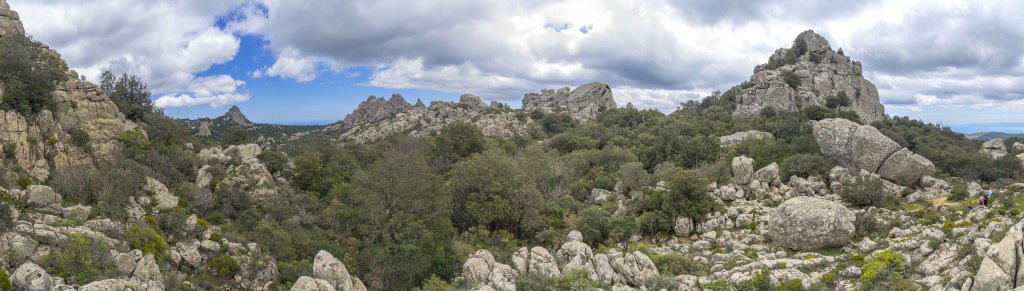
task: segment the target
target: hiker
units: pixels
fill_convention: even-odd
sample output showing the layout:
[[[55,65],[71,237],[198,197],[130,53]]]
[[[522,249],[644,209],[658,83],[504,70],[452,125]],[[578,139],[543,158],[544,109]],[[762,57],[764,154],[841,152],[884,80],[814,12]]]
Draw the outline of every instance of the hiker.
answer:
[[[984,206],[988,207],[989,205],[990,199],[989,197],[991,196],[984,196],[983,198],[983,202]]]

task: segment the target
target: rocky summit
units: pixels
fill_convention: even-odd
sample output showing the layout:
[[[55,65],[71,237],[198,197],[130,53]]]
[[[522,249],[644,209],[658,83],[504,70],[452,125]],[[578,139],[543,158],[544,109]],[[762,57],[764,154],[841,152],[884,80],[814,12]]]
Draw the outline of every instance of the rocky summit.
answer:
[[[8,34],[24,34],[25,30],[18,13],[10,9],[10,7],[6,0],[0,0],[0,38]]]
[[[556,90],[544,89],[540,94],[534,93],[527,93],[522,100],[523,110],[527,111],[558,112],[564,112],[578,120],[593,120],[599,112],[610,109],[616,108],[616,104],[612,96],[612,92],[609,86],[605,84],[595,82],[582,85],[576,88],[571,90],[567,87]]]
[[[828,40],[813,31],[809,30],[797,36],[792,47],[779,49],[770,57],[768,62],[757,66],[752,77],[735,88],[735,96],[736,108],[733,115],[742,116],[753,116],[768,108],[784,112],[799,112],[814,106],[831,106],[854,111],[865,124],[885,118],[884,107],[880,102],[877,89],[872,83],[864,78],[861,63],[853,60],[841,50],[835,52],[830,46]],[[829,98],[835,98],[834,104],[829,104]]]

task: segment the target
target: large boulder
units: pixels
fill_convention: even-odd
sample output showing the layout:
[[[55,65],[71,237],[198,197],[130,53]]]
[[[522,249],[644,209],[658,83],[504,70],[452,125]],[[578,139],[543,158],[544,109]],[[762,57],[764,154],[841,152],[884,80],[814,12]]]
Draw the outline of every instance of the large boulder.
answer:
[[[512,256],[513,264],[517,272],[521,274],[535,273],[550,278],[558,278],[562,275],[560,271],[556,260],[547,249],[538,246],[529,249],[525,247],[521,248]]]
[[[353,287],[351,277],[344,264],[337,259],[331,254],[321,249],[314,258],[313,267],[314,276],[327,281],[336,289],[342,291],[351,291]]]
[[[11,34],[25,34],[25,30],[18,13],[10,9],[8,3],[4,0],[0,0],[0,37],[2,37]]]
[[[593,251],[588,244],[582,242],[582,236],[578,231],[572,230],[568,236],[569,241],[563,244],[560,249],[556,252],[556,257],[559,263],[562,267],[561,274],[567,274],[575,270],[583,270],[592,273],[595,271],[592,263]]]
[[[133,277],[137,278],[144,282],[155,282],[162,285],[163,283],[163,277],[160,271],[160,268],[152,254],[146,254],[138,262],[133,273],[132,272]]]
[[[143,187],[143,190],[152,194],[155,201],[155,207],[161,211],[173,209],[178,206],[179,197],[173,195],[165,185],[159,181],[150,177],[146,177],[146,183]]]
[[[773,141],[775,138],[772,133],[755,130],[748,130],[750,131],[738,132],[730,135],[724,136],[719,137],[720,147],[730,147],[738,144],[744,141],[749,140],[754,140]]]
[[[15,290],[32,291],[50,291],[55,285],[53,278],[43,269],[37,265],[31,262],[26,262],[16,269],[11,275],[10,280],[15,289]]]
[[[753,168],[754,160],[745,156],[741,156],[733,159],[731,165],[733,176],[733,184],[738,185],[746,185],[750,183],[752,178],[753,172]]]
[[[779,167],[777,163],[773,163],[754,172],[752,178],[762,183],[777,187],[781,184],[781,180],[779,175],[780,171]]]
[[[317,279],[306,276],[301,276],[295,282],[290,290],[293,291],[334,291],[336,290],[330,283],[325,280],[321,279]]]
[[[818,198],[803,196],[790,199],[779,205],[769,219],[767,227],[767,236],[787,248],[805,251],[811,251],[826,247],[838,247],[847,244],[855,232],[854,220],[856,216],[844,206],[839,203]]]
[[[822,153],[836,160],[840,166],[850,169],[855,172],[862,170],[878,174],[885,179],[906,186],[916,186],[922,177],[932,175],[935,169],[934,165],[927,159],[911,152],[882,134],[875,127],[868,125],[861,125],[845,119],[825,119],[814,123],[813,128],[813,133]]]
[[[651,259],[639,251],[635,251],[631,253],[621,253],[613,252],[609,254],[612,268],[626,280],[630,284],[634,286],[642,286],[650,279],[658,276],[659,272]]]
[[[673,231],[674,230],[676,236],[683,237],[687,237],[691,235],[694,230],[694,224],[693,220],[688,217],[679,217],[675,219]]]
[[[42,185],[30,185],[26,191],[26,206],[34,208],[47,208],[56,205],[58,207],[62,200],[61,195],[57,194],[51,187]]]
[[[497,262],[488,250],[479,250],[470,256],[463,265],[462,271],[462,275],[467,281],[471,287],[478,288],[490,288],[494,290],[505,291],[512,291],[516,290],[514,279],[518,274],[512,267]]]
[[[1006,155],[1008,152],[1003,139],[993,139],[983,143],[982,147],[979,151],[993,159],[997,159]]]

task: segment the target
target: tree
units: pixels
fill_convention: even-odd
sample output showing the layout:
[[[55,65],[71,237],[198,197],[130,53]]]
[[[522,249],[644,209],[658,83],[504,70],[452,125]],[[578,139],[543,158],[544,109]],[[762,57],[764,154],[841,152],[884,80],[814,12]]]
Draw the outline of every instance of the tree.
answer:
[[[24,115],[34,114],[44,109],[53,109],[56,104],[50,95],[58,82],[65,80],[66,64],[40,43],[27,36],[15,33],[0,37],[0,80],[4,85],[3,96],[0,96],[0,109],[14,110]]]
[[[447,164],[458,162],[472,155],[483,151],[486,145],[486,141],[482,132],[479,127],[471,123],[462,121],[458,121],[447,125],[433,138],[430,148],[430,155],[438,159]]]
[[[119,77],[115,77],[115,75],[109,71],[104,71],[100,77],[99,91],[103,94],[109,96],[123,114],[130,120],[139,121],[143,120],[145,114],[153,112],[153,107],[151,98],[151,93],[147,86],[140,77],[133,75],[123,74]]]
[[[580,223],[577,228],[583,236],[585,243],[596,246],[597,245],[605,240],[609,233],[609,228],[611,221],[611,215],[609,212],[597,207],[592,207],[583,210],[579,214]]]
[[[630,216],[616,216],[611,219],[609,232],[610,238],[617,242],[622,244],[626,247],[626,251],[628,251],[628,242],[633,236],[639,233],[640,225],[636,219]]]
[[[539,217],[539,211],[543,201],[543,194],[538,190],[536,185],[523,170],[522,166],[499,150],[490,150],[454,165],[449,174],[448,186],[451,191],[454,204],[453,222],[461,229],[477,226],[486,226],[493,230],[503,229],[513,233],[522,238],[530,237],[534,232],[538,231],[542,223]]]
[[[705,220],[707,215],[715,209],[716,205],[711,196],[707,194],[706,188],[709,183],[706,179],[697,172],[690,170],[680,170],[668,181],[669,191],[669,196],[664,203],[663,209],[670,214],[676,214],[676,216],[688,217],[692,219],[696,222],[701,222]],[[675,217],[671,215],[668,217]]]
[[[884,192],[884,186],[880,177],[866,176],[858,176],[844,184],[840,193],[840,196],[851,205],[862,208],[871,206],[882,207],[892,204],[897,203],[896,198],[891,195]]]
[[[441,273],[454,258],[451,253],[450,239],[454,232],[449,219],[451,212],[451,201],[443,187],[443,180],[432,172],[420,152],[404,152],[393,150],[367,168],[355,174],[351,185],[352,205],[359,210],[356,217],[360,224],[355,230],[362,246],[359,252],[360,265],[365,271],[365,281],[374,289],[394,290],[411,288],[431,273]]]
[[[844,91],[840,91],[834,96],[826,98],[826,107],[831,108],[838,108],[842,106],[848,106],[852,103],[850,99]]]

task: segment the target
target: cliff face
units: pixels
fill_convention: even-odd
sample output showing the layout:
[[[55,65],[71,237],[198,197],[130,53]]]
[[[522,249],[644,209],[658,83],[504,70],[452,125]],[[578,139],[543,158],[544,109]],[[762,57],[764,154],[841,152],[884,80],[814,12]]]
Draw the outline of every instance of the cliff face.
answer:
[[[125,119],[117,107],[107,96],[101,95],[94,84],[80,80],[76,72],[68,70],[50,95],[56,106],[28,116],[12,110],[0,110],[0,147],[13,155],[8,158],[43,182],[48,179],[52,171],[78,167],[94,168],[94,157],[101,157],[112,153],[119,147],[117,139],[124,131],[136,129],[137,125]],[[5,1],[0,0],[0,37],[26,33],[17,13],[11,10]],[[74,143],[71,133],[88,135],[89,144],[83,145]],[[0,96],[3,96],[4,84],[0,83]],[[58,53],[51,50],[47,52],[59,57]]]
[[[826,39],[810,30],[800,34],[794,42],[793,47],[779,49],[770,57],[768,63],[757,66],[751,79],[738,86],[735,99],[737,106],[734,115],[741,116],[752,116],[769,107],[784,112],[799,112],[811,106],[826,106],[829,98],[845,95],[850,101],[838,109],[855,111],[860,117],[862,122],[869,123],[885,118],[884,107],[880,102],[876,87],[863,77],[861,63],[852,60],[841,51],[833,51]]]

